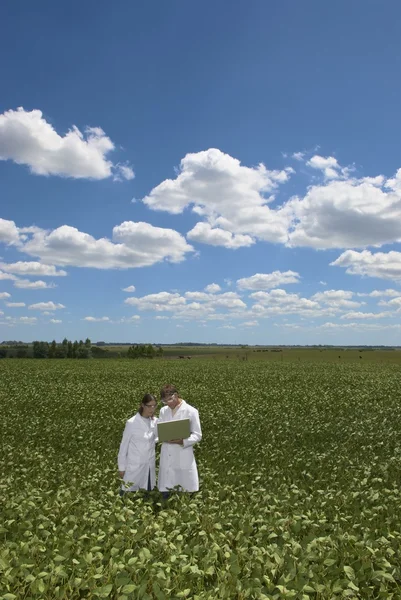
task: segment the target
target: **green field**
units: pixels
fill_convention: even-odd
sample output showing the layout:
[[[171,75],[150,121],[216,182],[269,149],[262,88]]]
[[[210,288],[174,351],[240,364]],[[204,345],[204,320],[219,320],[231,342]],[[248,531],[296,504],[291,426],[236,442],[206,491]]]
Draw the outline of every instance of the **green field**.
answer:
[[[7,600],[105,598],[124,600],[139,599],[267,599],[401,598],[401,373],[398,352],[348,354],[336,350],[329,355],[317,350],[313,356],[244,352],[231,360],[215,359],[134,361],[124,360],[3,360],[0,364],[0,598]],[[155,492],[153,499],[119,499],[116,457],[126,417],[131,416],[144,392],[156,392],[166,381],[177,384],[184,398],[200,410],[204,439],[196,450],[202,489],[195,497],[174,497],[164,508]]]

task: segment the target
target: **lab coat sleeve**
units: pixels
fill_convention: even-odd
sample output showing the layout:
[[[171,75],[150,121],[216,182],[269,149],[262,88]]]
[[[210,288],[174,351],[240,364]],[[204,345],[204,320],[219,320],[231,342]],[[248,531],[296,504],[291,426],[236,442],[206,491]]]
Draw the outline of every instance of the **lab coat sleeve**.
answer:
[[[158,433],[157,424],[160,420],[160,418],[156,418],[158,417],[154,418],[155,424],[154,433],[153,433],[155,445],[156,444],[158,443]]]
[[[123,433],[123,437],[121,442],[119,451],[118,456],[118,471],[126,471],[127,458],[129,443],[132,432],[132,426],[130,422],[126,422],[125,428]]]
[[[183,447],[186,448],[195,444],[201,441],[202,437],[201,425],[200,422],[199,413],[197,409],[193,409],[193,411],[190,417],[191,434],[190,434],[189,438],[183,440]]]

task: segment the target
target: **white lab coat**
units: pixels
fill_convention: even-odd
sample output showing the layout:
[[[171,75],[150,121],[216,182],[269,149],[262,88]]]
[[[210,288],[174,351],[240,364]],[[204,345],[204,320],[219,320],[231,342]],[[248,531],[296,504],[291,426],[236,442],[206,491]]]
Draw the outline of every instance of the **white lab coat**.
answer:
[[[198,410],[191,406],[183,400],[174,416],[171,409],[167,406],[162,408],[159,415],[159,422],[162,422],[175,420],[190,419],[190,437],[184,440],[183,446],[176,444],[162,443],[158,479],[158,489],[161,491],[168,491],[176,486],[180,486],[183,491],[194,492],[199,490],[199,481],[197,467],[193,449],[193,445],[202,439],[202,433]]]
[[[126,491],[135,491],[148,488],[149,472],[150,476],[151,488],[153,489],[156,481],[155,468],[155,447],[157,430],[156,428],[157,418],[144,419],[138,412],[126,422],[122,440],[118,455],[118,471],[125,471],[122,488]],[[126,482],[130,482],[132,485],[128,487]]]

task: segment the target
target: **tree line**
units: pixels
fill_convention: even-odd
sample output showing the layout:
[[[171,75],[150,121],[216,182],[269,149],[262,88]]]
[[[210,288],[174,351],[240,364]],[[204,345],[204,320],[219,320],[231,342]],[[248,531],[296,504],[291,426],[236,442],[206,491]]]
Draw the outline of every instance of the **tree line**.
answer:
[[[32,345],[17,342],[9,345],[0,344],[0,358],[25,358],[48,359],[79,359],[102,358],[112,358],[147,359],[159,358],[163,356],[163,347],[156,348],[151,344],[139,344],[130,346],[127,352],[117,353],[95,347],[88,337],[86,340],[72,341],[65,338],[62,342],[58,344],[54,339],[51,343],[44,341],[33,341]]]

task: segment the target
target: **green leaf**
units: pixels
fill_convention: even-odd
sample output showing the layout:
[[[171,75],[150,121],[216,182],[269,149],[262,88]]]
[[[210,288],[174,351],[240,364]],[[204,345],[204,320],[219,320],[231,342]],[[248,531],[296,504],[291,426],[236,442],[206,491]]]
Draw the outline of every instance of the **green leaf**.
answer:
[[[352,567],[348,566],[344,566],[344,571],[347,577],[352,580],[353,579],[355,579],[355,573]]]
[[[101,587],[103,588],[95,589],[93,592],[95,595],[101,598],[105,598],[109,596],[112,590],[113,586],[112,584],[108,584],[108,585]]]
[[[121,591],[122,591],[123,594],[129,594],[133,592],[138,587],[134,584],[128,584],[123,587]]]

